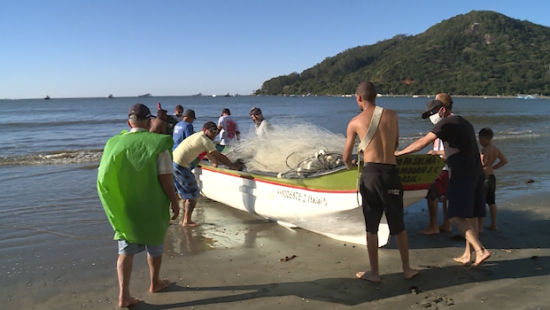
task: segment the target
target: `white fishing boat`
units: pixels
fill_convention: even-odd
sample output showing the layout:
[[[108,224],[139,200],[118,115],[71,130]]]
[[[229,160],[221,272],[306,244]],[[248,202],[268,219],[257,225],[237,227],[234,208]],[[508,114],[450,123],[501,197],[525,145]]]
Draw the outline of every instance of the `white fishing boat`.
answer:
[[[357,191],[357,170],[349,170],[341,167],[305,178],[284,179],[273,174],[235,171],[211,166],[208,162],[202,161],[200,165],[194,169],[203,196],[240,210],[256,214],[289,227],[302,228],[334,239],[357,244],[366,244],[364,219],[360,202],[361,198]],[[406,155],[398,158],[398,166],[404,189],[404,208],[423,199],[430,185],[445,164],[438,156],[424,155]],[[385,246],[389,240],[389,228],[384,216],[378,231],[379,246]]]

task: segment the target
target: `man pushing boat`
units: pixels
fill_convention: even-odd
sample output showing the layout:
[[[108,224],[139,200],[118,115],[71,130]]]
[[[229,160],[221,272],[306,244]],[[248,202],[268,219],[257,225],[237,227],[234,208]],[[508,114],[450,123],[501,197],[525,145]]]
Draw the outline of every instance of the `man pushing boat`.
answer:
[[[362,198],[362,205],[366,226],[367,246],[370,264],[370,271],[356,273],[358,278],[374,282],[380,282],[378,259],[378,229],[383,213],[385,212],[391,235],[396,236],[397,244],[400,252],[405,279],[410,279],[418,274],[418,270],[412,269],[409,264],[408,243],[403,217],[403,188],[398,173],[396,159],[394,155],[398,145],[399,132],[398,125],[398,117],[395,111],[378,107],[375,103],[377,93],[374,86],[371,82],[366,81],[359,84],[356,90],[356,100],[362,112],[348,123],[347,138],[344,151],[343,159],[348,169],[352,169],[355,165],[352,161],[352,154],[355,143],[356,135],[363,138],[357,149],[358,153],[362,153],[365,162],[360,181],[360,190]]]
[[[218,151],[213,141],[218,133],[218,126],[214,123],[210,121],[204,124],[202,131],[193,134],[181,142],[173,152],[174,170],[174,179],[176,188],[180,197],[185,201],[185,211],[182,224],[184,226],[196,226],[200,225],[191,220],[191,216],[196,204],[200,193],[200,189],[193,173],[194,163],[199,154],[206,152],[214,159],[232,169],[238,170],[243,167],[240,163],[233,163],[225,156]]]

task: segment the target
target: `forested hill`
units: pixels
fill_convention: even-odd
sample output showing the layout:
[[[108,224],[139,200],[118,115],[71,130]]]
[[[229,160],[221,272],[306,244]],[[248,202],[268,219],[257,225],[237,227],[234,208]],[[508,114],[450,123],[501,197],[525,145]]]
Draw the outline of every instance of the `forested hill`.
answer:
[[[399,35],[372,45],[355,47],[324,60],[320,63],[302,72],[276,77],[264,82],[256,94],[276,95],[283,94],[317,94],[322,95],[353,94],[358,83],[364,80],[373,81],[379,94],[435,94],[439,92],[446,92],[457,95],[494,95],[539,94],[550,95],[550,28],[529,22],[510,18],[498,13],[487,11],[473,11],[467,14],[456,16],[433,26],[423,33],[413,36]]]

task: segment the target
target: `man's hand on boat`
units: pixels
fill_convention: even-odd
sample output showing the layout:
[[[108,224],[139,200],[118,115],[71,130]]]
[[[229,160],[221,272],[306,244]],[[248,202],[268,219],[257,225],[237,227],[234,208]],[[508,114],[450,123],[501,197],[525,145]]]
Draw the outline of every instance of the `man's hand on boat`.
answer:
[[[214,161],[220,162],[231,169],[236,170],[240,170],[243,168],[243,164],[238,161],[232,162],[224,155],[218,151],[214,151],[210,153],[209,152],[209,157],[213,157],[212,163],[216,162]]]

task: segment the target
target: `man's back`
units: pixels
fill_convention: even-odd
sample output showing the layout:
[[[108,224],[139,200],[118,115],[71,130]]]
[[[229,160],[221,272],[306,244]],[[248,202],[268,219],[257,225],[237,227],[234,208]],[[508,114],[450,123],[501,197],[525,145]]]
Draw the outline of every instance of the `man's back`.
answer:
[[[396,164],[394,153],[397,147],[399,134],[397,113],[394,110],[384,109],[380,121],[379,125],[370,143],[363,152],[364,160],[366,162],[390,164]],[[353,119],[355,130],[359,138],[362,139],[366,134],[370,125],[374,111],[374,107],[365,110]]]
[[[482,160],[483,168],[487,176],[488,175],[494,174],[493,167],[494,164],[501,152],[497,147],[492,144],[489,144],[481,149]]]
[[[444,141],[445,149],[445,155],[450,172],[450,177],[453,178],[466,176],[483,175],[483,171],[480,158],[474,129],[470,122],[459,116],[453,115],[440,120],[434,127],[431,132]]]
[[[173,150],[175,150],[180,143],[185,139],[190,136],[194,133],[194,129],[192,124],[184,120],[182,120],[175,125],[173,135],[173,139],[174,143]]]
[[[223,145],[231,143],[231,142],[237,138],[237,137],[236,133],[239,132],[238,124],[233,120],[231,116],[227,115],[220,117],[219,121],[218,122],[218,126],[219,126],[223,127],[220,133],[220,144]]]

